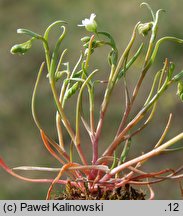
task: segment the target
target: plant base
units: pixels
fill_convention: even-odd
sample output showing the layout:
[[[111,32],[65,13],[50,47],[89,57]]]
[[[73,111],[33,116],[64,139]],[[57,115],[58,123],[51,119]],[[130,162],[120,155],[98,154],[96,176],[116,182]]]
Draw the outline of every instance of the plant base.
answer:
[[[97,188],[99,189],[95,192],[90,192],[86,186],[86,190],[84,192],[80,190],[80,189],[70,185],[70,183],[69,183],[65,186],[65,190],[58,196],[55,196],[54,199],[57,200],[145,200],[145,194],[141,191],[137,191],[139,190],[135,189],[129,185],[128,184],[123,187],[118,188],[113,190],[110,190],[102,191],[100,187]]]

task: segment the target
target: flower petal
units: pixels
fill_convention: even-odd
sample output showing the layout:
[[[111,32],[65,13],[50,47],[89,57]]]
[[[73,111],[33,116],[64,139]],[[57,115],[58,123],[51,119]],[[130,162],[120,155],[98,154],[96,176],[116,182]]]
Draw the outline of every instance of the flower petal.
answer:
[[[90,16],[90,21],[93,21],[95,19],[96,15],[97,14],[92,13]]]

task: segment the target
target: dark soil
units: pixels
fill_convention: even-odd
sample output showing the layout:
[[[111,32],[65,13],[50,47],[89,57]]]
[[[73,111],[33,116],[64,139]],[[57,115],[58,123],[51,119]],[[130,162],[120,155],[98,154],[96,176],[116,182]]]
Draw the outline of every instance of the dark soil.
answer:
[[[141,191],[137,191],[139,190],[135,189],[129,185],[128,184],[123,187],[122,187],[112,190],[105,191],[103,192],[99,186],[97,192],[95,192],[91,193],[85,186],[86,189],[85,192],[83,192],[78,188],[71,186],[69,182],[68,183],[65,187],[65,190],[59,196],[55,196],[54,199],[57,200],[145,200],[145,194]]]

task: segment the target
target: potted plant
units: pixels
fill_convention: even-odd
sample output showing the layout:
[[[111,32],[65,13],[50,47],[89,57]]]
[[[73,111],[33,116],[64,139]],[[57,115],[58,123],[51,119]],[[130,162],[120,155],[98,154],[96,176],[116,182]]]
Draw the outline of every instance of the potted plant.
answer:
[[[144,192],[138,190],[143,185],[147,186],[150,192],[149,200],[154,198],[154,194],[151,185],[170,179],[174,179],[178,180],[182,178],[182,166],[173,171],[171,168],[154,172],[147,172],[143,171],[143,164],[148,162],[149,159],[166,152],[179,151],[183,147],[175,148],[169,148],[182,139],[183,139],[183,132],[167,141],[164,141],[172,119],[172,114],[170,114],[165,128],[159,140],[152,149],[134,158],[129,158],[131,148],[135,148],[132,144],[134,136],[139,135],[143,129],[147,127],[152,120],[157,108],[157,102],[171,85],[177,85],[177,94],[183,101],[183,71],[175,73],[175,65],[166,58],[160,70],[156,73],[150,73],[153,77],[153,81],[149,90],[149,94],[137,113],[131,113],[144,79],[150,68],[153,68],[158,51],[162,43],[169,41],[182,44],[183,40],[175,37],[166,36],[157,40],[157,36],[160,13],[164,10],[159,10],[155,13],[147,3],[140,4],[147,7],[152,16],[152,21],[145,23],[138,22],[135,26],[125,50],[121,55],[112,36],[108,32],[100,31],[95,20],[96,15],[92,13],[89,19],[83,20],[79,27],[85,27],[88,35],[81,38],[84,49],[74,67],[71,69],[68,61],[65,62],[65,56],[67,49],[60,51],[60,46],[66,36],[66,30],[67,22],[59,20],[53,23],[48,27],[43,35],[34,32],[26,29],[18,29],[17,33],[28,36],[29,40],[21,44],[17,44],[12,47],[11,53],[23,55],[30,49],[35,40],[41,41],[44,47],[45,59],[41,65],[38,73],[32,97],[32,112],[33,118],[42,138],[44,144],[50,154],[60,162],[60,168],[23,166],[10,169],[0,158],[0,166],[12,175],[22,180],[31,182],[50,183],[46,199],[50,199],[52,190],[55,184],[60,184],[65,185],[65,191],[57,197],[53,196],[56,199],[108,199],[112,200],[119,199],[147,199]],[[45,131],[44,127],[40,122],[36,112],[35,102],[40,78],[45,69],[47,72],[47,76],[56,108],[56,123],[58,138],[58,142],[51,138],[48,132]],[[118,113],[121,122],[112,141],[103,153],[99,155],[99,143],[101,136],[103,125],[106,124],[105,119],[114,89],[119,82],[122,82],[125,96],[125,105],[123,114]],[[96,49],[100,49],[106,45],[109,49],[107,59],[109,67],[109,73],[105,73],[101,72],[97,69],[91,70],[91,58],[95,53]],[[31,170],[53,172],[57,172],[55,179],[33,179],[21,176],[16,171],[18,170]],[[138,70],[139,77],[132,91],[129,90],[129,86],[126,77],[130,76],[129,71],[139,59],[143,59],[143,63],[139,72]],[[95,94],[96,90],[101,85],[105,88],[98,119],[95,117]],[[92,148],[91,156],[92,160],[88,160],[85,153],[85,143],[82,142],[82,133],[81,126],[82,124],[89,136]],[[62,31],[52,51],[49,42],[50,31],[57,25],[61,26]],[[72,110],[75,115],[75,123],[71,125],[65,104],[69,102],[71,97],[76,97],[76,103]],[[65,128],[70,138],[71,143],[69,152],[66,149],[66,145],[63,135],[63,127]],[[88,95],[89,110],[83,109],[83,93]],[[134,45],[139,43],[137,36],[141,39],[138,49],[134,51]],[[97,73],[102,73],[103,80],[95,78]],[[144,42],[142,38],[148,35],[150,35],[149,40]],[[73,160],[76,153],[80,157],[79,161]],[[62,177],[66,172],[67,178],[63,179]],[[85,117],[88,113],[89,120]],[[133,189],[135,184],[138,189]],[[61,90],[58,90],[58,85]]]

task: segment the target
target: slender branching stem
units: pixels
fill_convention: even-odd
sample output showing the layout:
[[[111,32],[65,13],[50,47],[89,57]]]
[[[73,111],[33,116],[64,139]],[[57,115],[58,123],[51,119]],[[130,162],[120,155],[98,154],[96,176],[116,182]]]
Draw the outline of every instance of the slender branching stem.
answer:
[[[162,135],[157,143],[154,148],[156,148],[161,145],[170,127],[171,122],[172,118],[172,112],[169,116],[169,118],[167,124],[165,128],[165,130],[164,130]]]
[[[183,139],[183,133],[181,133],[179,134],[170,140],[166,142],[160,146],[152,150],[151,151],[140,156],[126,162],[110,171],[110,173],[104,176],[101,180],[101,181],[105,181],[111,177],[109,176],[112,176],[119,172],[120,172],[125,169],[129,166],[133,166],[131,165],[136,164],[142,161],[150,158],[155,156],[159,154],[165,149],[171,146],[176,143],[180,140]]]
[[[137,23],[133,31],[131,39],[127,46],[118,63],[116,67],[112,66],[107,88],[106,89],[103,101],[101,106],[100,117],[97,128],[95,142],[98,147],[99,136],[100,138],[103,123],[105,114],[107,109],[107,108],[110,98],[111,95],[120,71],[126,58],[128,55],[134,42],[136,35],[136,30],[139,24],[140,23]]]
[[[145,105],[142,109],[136,116],[126,127],[119,135],[118,137],[114,139],[114,140],[104,153],[103,156],[109,156],[113,154],[113,152],[118,145],[123,141],[124,141],[125,137],[125,136],[129,130],[133,127],[143,118],[145,114],[149,109],[157,100],[168,87],[172,82],[172,81],[165,80],[164,84],[162,86],[157,93],[146,106]]]

